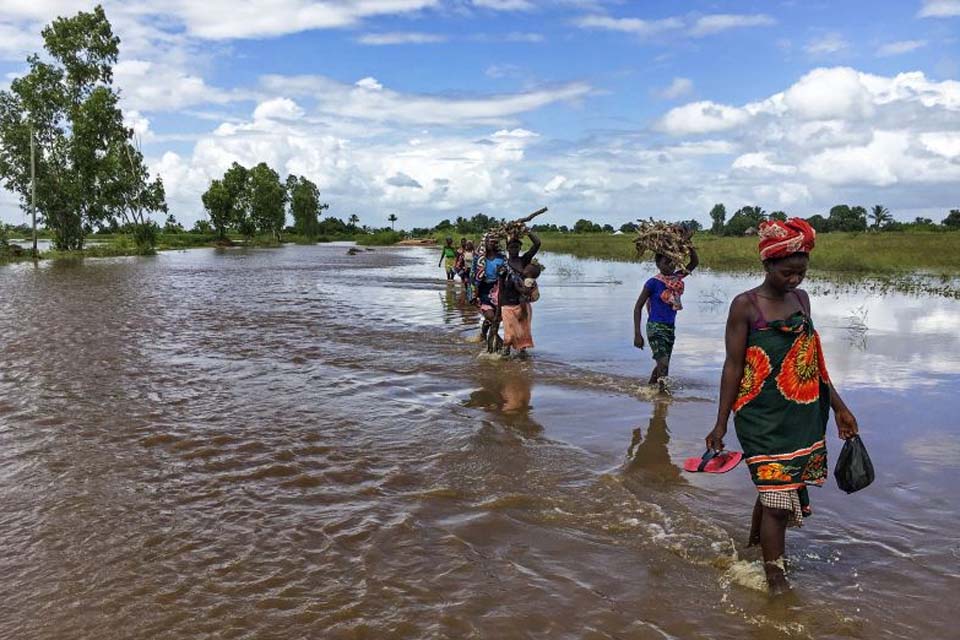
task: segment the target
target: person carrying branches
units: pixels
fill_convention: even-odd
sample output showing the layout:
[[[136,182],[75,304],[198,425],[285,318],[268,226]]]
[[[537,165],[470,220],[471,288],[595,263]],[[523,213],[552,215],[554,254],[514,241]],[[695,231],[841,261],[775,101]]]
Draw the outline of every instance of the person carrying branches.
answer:
[[[501,298],[507,287],[507,306],[518,305],[524,302],[523,296],[530,293],[514,285],[515,279],[508,276],[518,272],[522,281],[524,268],[529,266],[540,245],[540,240],[525,224],[548,210],[545,207],[521,219],[503,224],[485,234],[483,241],[483,253],[478,262],[475,272],[480,309],[484,319],[481,328],[481,340],[485,342],[488,354],[502,350],[503,341],[499,336],[499,328],[502,318]],[[522,243],[521,238],[525,235],[529,235],[534,246],[523,255],[519,253]],[[505,256],[500,250],[500,238],[506,238],[509,255]],[[529,314],[512,314],[509,322],[522,316],[529,324]],[[523,327],[514,327],[515,332]],[[517,349],[523,349],[518,342]],[[520,298],[515,302],[514,297]]]
[[[541,247],[541,240],[533,231],[527,230],[526,235],[530,238],[532,246],[521,255],[522,241],[520,235],[509,238],[506,245],[508,257],[500,285],[500,316],[504,331],[503,344],[505,357],[509,356],[511,348],[517,349],[519,357],[526,357],[528,349],[534,346],[532,335],[532,298],[540,270],[540,266],[533,263],[533,259]],[[532,280],[532,286],[527,286],[527,280]]]
[[[666,378],[669,374],[670,361],[675,343],[675,323],[677,312],[682,309],[681,297],[684,291],[684,278],[698,266],[699,258],[692,242],[692,230],[682,225],[659,222],[641,222],[635,242],[640,258],[647,251],[653,252],[658,273],[646,281],[637,300],[634,310],[634,346],[642,350],[648,341],[656,364],[649,379],[649,385],[659,384],[662,391],[666,390]],[[645,342],[641,329],[644,307],[648,311],[647,338]]]

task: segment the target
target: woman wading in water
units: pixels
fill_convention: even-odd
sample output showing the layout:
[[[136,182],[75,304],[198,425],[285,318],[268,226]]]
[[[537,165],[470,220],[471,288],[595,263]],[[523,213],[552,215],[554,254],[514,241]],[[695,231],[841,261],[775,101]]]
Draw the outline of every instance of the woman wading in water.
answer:
[[[499,284],[502,272],[506,267],[506,257],[501,253],[498,238],[493,235],[485,235],[483,241],[484,251],[478,260],[475,275],[480,308],[484,319],[481,328],[481,341],[485,343],[488,354],[501,350],[501,341],[498,334],[499,328]]]
[[[811,515],[807,485],[823,485],[827,475],[825,432],[831,406],[841,439],[849,439],[858,432],[858,423],[830,382],[818,335],[812,324],[809,296],[798,288],[805,276],[816,233],[805,220],[767,221],[760,226],[760,257],[767,275],[760,286],[737,296],[732,302],[726,326],[726,357],[722,373],[717,423],[706,439],[708,449],[723,450],[729,414],[735,412],[734,425],[751,475],[759,493],[753,512],[749,545],[760,544],[770,592],[778,593],[789,589],[784,573],[785,530],[789,526],[801,526],[804,517]]]
[[[532,230],[527,233],[533,245],[525,253],[521,254],[522,242],[519,236],[511,238],[507,241],[507,267],[501,277],[499,287],[499,305],[500,317],[504,328],[503,349],[503,357],[509,357],[511,348],[516,348],[521,359],[527,356],[527,349],[534,347],[532,336],[532,309],[528,295],[533,292],[524,286],[525,270],[533,266],[531,262],[541,247],[541,240]],[[539,267],[533,280],[539,275]]]

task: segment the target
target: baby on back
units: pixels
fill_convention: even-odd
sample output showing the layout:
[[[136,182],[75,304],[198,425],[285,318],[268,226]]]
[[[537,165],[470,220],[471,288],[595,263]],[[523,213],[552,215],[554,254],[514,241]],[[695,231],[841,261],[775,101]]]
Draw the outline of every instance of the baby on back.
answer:
[[[522,273],[523,277],[523,295],[527,302],[536,302],[540,296],[537,280],[543,269],[536,263],[531,263],[524,268]]]

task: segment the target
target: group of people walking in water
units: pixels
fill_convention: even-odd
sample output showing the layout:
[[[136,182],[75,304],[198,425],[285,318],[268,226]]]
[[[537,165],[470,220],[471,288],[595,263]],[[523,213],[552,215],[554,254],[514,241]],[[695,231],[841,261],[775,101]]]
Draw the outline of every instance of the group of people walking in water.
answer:
[[[766,221],[759,226],[759,257],[765,273],[762,284],[734,297],[727,317],[724,336],[726,353],[719,385],[719,405],[715,425],[705,438],[708,456],[723,453],[731,412],[745,462],[757,491],[747,545],[760,545],[764,569],[772,593],[788,590],[784,564],[786,528],[799,526],[813,514],[807,487],[823,485],[827,477],[826,428],[832,408],[840,439],[846,440],[858,434],[858,423],[830,380],[819,336],[814,326],[809,295],[799,287],[805,278],[816,237],[814,229],[802,218]],[[487,352],[509,355],[512,348],[522,357],[533,344],[531,330],[532,306],[539,295],[536,279],[541,270],[533,259],[542,245],[536,234],[528,231],[531,247],[521,255],[521,237],[509,238],[504,256],[496,236],[485,236],[479,252],[464,238],[458,250],[448,237],[441,260],[450,280],[459,275],[469,298],[483,313],[481,336]],[[634,345],[642,349],[649,343],[655,363],[649,383],[662,385],[668,373],[674,344],[677,312],[682,309],[683,280],[699,265],[698,255],[690,242],[687,263],[679,264],[663,253],[655,253],[656,274],[644,283],[634,309]],[[675,231],[689,241],[691,233],[678,226]],[[648,318],[644,339],[642,317],[645,310]],[[505,331],[502,339],[497,335],[500,323]]]
[[[537,280],[543,269],[534,259],[541,246],[541,241],[534,231],[526,231],[532,246],[521,255],[522,239],[519,235],[509,237],[506,243],[506,255],[501,252],[499,235],[485,234],[479,250],[475,250],[473,242],[462,237],[459,248],[454,248],[453,239],[448,237],[442,250],[440,265],[445,269],[447,280],[452,281],[456,275],[463,283],[466,299],[478,307],[483,319],[479,338],[488,354],[499,354],[504,358],[510,358],[514,349],[518,358],[527,358],[527,350],[534,347],[532,335],[532,305],[540,296]],[[503,338],[499,335],[501,325],[503,329]]]

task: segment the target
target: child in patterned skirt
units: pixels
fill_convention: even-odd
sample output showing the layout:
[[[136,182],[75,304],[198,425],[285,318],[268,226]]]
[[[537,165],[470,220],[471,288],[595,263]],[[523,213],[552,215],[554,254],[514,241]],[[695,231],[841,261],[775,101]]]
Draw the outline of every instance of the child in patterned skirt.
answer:
[[[657,253],[655,259],[659,273],[647,280],[634,307],[634,322],[635,330],[634,345],[640,349],[644,348],[645,342],[641,331],[643,308],[648,310],[647,333],[647,341],[650,345],[655,364],[648,383],[664,385],[664,379],[669,375],[669,365],[675,341],[675,322],[677,311],[682,310],[681,297],[684,290],[683,278],[690,274],[697,266],[699,262],[696,250],[691,248],[689,262],[684,268],[680,268],[664,255]]]

